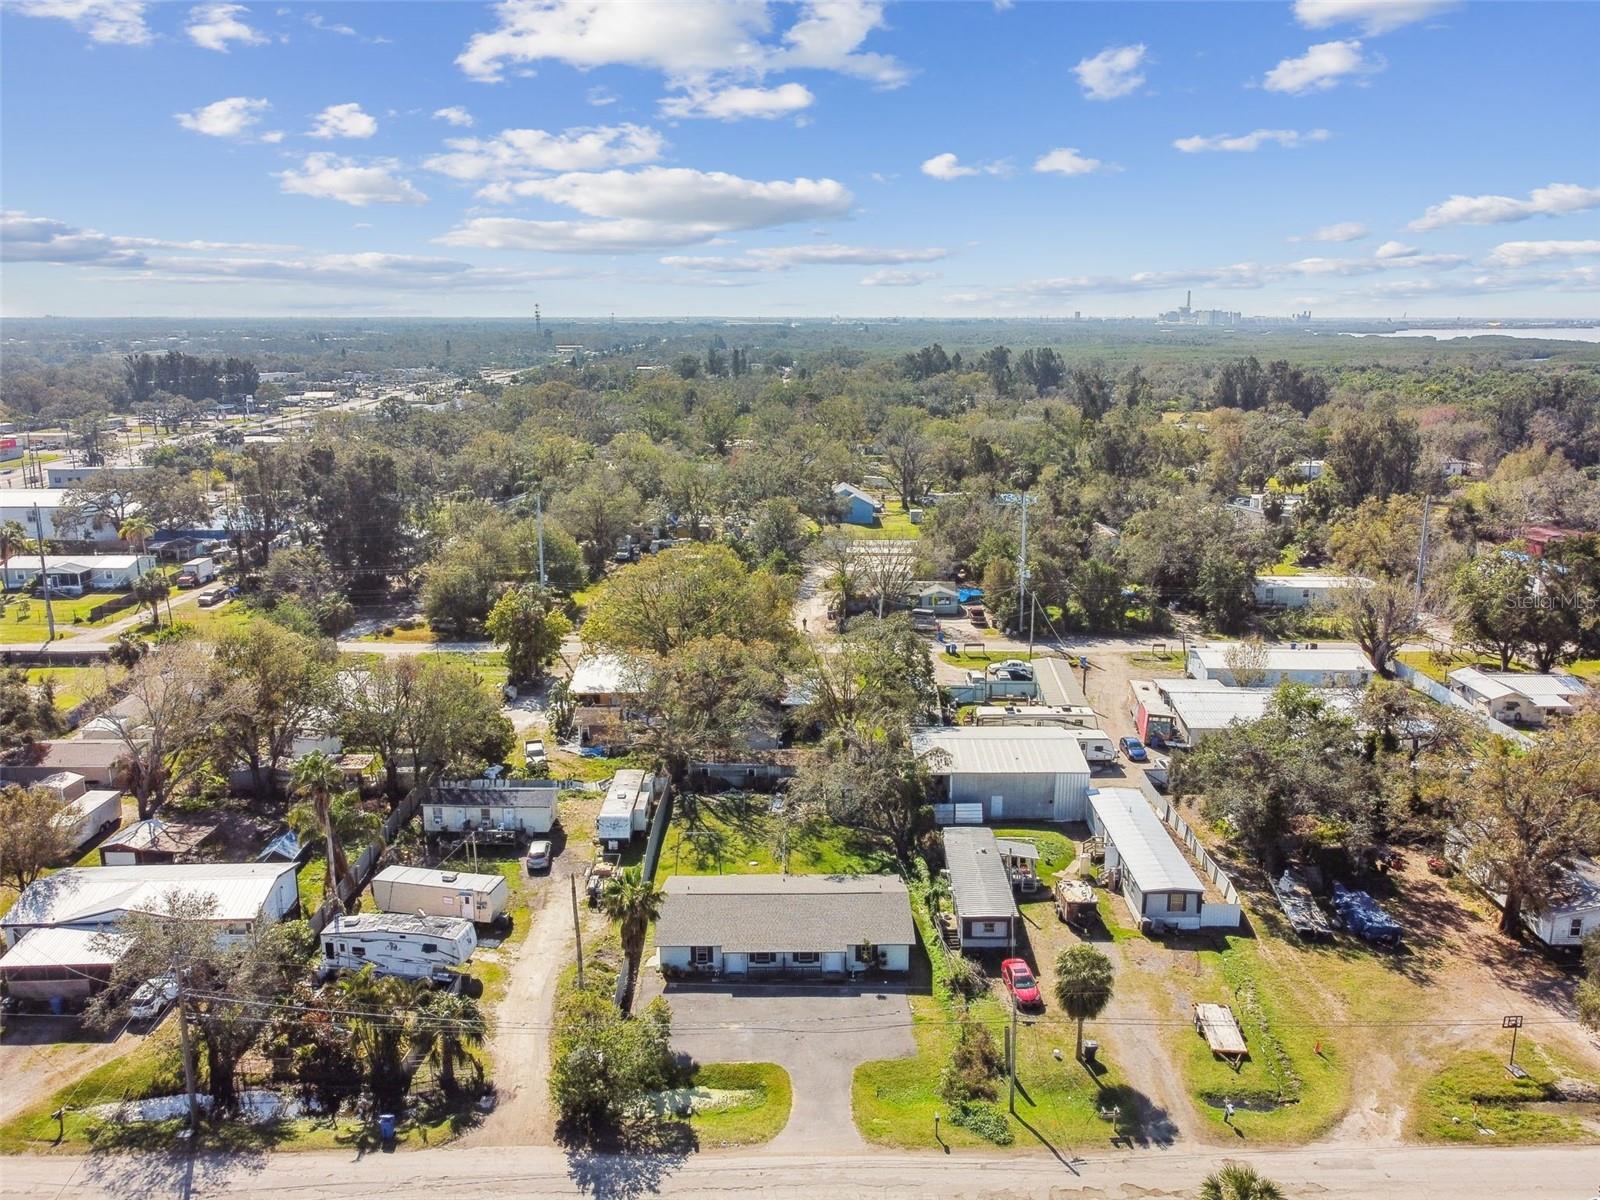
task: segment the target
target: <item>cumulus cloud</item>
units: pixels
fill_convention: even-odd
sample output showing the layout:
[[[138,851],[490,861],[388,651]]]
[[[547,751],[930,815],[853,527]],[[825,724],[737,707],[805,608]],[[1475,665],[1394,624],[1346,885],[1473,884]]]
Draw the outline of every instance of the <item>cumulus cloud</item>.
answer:
[[[219,100],[188,113],[173,114],[182,128],[213,137],[236,139],[247,136],[271,106],[265,98],[232,97]]]
[[[648,163],[658,159],[666,146],[665,139],[649,126],[627,125],[580,127],[557,133],[536,129],[508,129],[491,138],[460,138],[446,141],[449,152],[425,159],[426,168],[464,182],[507,181],[556,172],[591,170]],[[486,198],[510,200],[516,192],[502,188]]]
[[[504,185],[518,195],[546,200],[595,219],[587,221],[541,221],[506,218],[472,218],[440,238],[441,244],[586,253],[615,253],[702,243],[726,233],[843,216],[854,202],[849,190],[833,179],[751,180],[727,173],[678,168],[649,167],[635,171],[571,172]]]
[[[31,216],[23,211],[0,211],[0,256],[6,260],[137,268],[145,267],[150,261],[145,252],[151,250],[222,251],[240,253],[291,251],[294,247],[271,244],[216,242],[198,240],[178,241],[149,237],[108,235],[94,230],[86,230],[55,219]]]
[[[1126,46],[1110,47],[1093,56],[1082,59],[1072,69],[1080,84],[1086,98],[1094,100],[1110,100],[1130,94],[1144,84],[1145,76],[1140,72],[1146,58],[1146,46],[1141,43]]]
[[[471,78],[488,83],[503,80],[507,68],[553,60],[584,70],[618,64],[659,71],[672,83],[708,85],[733,78],[758,79],[769,73],[798,69],[825,70],[860,78],[882,87],[900,86],[909,78],[909,71],[893,57],[861,48],[869,35],[884,25],[881,0],[806,0],[786,30],[774,35],[775,15],[787,16],[791,10],[770,5],[764,0],[679,0],[671,4],[622,5],[596,0],[505,0],[494,6],[497,27],[474,35],[455,62]]]
[[[1340,40],[1313,45],[1300,57],[1283,59],[1263,78],[1262,85],[1266,90],[1297,95],[1332,89],[1348,77],[1369,74],[1382,69],[1383,61],[1365,56],[1360,40]]]
[[[939,277],[939,272],[884,269],[869,274],[860,280],[860,286],[879,287],[903,287],[916,286]]]
[[[418,204],[427,202],[427,197],[407,180],[396,174],[400,164],[394,159],[376,159],[364,163],[329,153],[314,153],[306,157],[300,167],[277,173],[282,192],[333,200],[359,207],[375,204]]]
[[[738,256],[669,256],[662,259],[663,265],[698,271],[776,272],[807,265],[866,265],[915,263],[935,261],[946,257],[948,250],[938,247],[914,248],[882,248],[830,244],[826,245],[802,245],[751,249]]]
[[[1487,257],[1486,262],[1495,266],[1515,268],[1553,260],[1600,255],[1600,240],[1511,241],[1499,244]]]
[[[1082,155],[1076,148],[1064,147],[1050,150],[1039,157],[1035,162],[1032,169],[1037,173],[1047,173],[1074,176],[1094,173],[1109,169],[1101,160]]]
[[[1456,225],[1482,225],[1512,222],[1539,216],[1563,215],[1600,207],[1600,187],[1586,187],[1572,184],[1554,183],[1544,187],[1533,189],[1526,199],[1497,195],[1453,195],[1445,201],[1428,208],[1422,217],[1410,223],[1408,227],[1416,232]]]
[[[719,90],[702,88],[663,98],[659,105],[664,115],[677,118],[707,118],[728,121],[750,118],[775,119],[803,111],[814,103],[815,98],[812,92],[801,84],[790,82],[771,88],[755,86],[728,86]]]
[[[363,139],[371,137],[377,132],[378,124],[374,118],[363,111],[359,103],[352,102],[328,106],[318,114],[308,136],[319,139]]]
[[[974,176],[981,174],[998,175],[1006,174],[1009,168],[1005,162],[997,161],[972,165],[963,165],[954,153],[946,152],[934,156],[924,161],[920,168],[923,174],[942,181],[950,181],[960,178]]]
[[[143,18],[148,5],[141,0],[14,0],[7,6],[11,11],[28,16],[65,20],[86,34],[92,43],[103,44],[142,45],[152,41],[152,35]]]
[[[435,110],[432,114],[434,118],[446,121],[450,125],[461,128],[471,127],[474,123],[474,119],[469,111],[465,107],[459,106],[451,106]]]
[[[1244,135],[1221,134],[1208,136],[1196,135],[1175,140],[1172,146],[1185,153],[1220,152],[1253,152],[1267,145],[1275,145],[1285,148],[1296,148],[1306,144],[1325,141],[1332,136],[1327,129],[1315,129],[1303,132],[1291,129],[1271,129],[1261,128]]]
[[[1367,226],[1359,222],[1349,221],[1336,223],[1320,227],[1308,235],[1289,237],[1290,242],[1309,241],[1328,243],[1342,243],[1363,239],[1371,234]]]
[[[1411,258],[1422,253],[1417,247],[1407,245],[1395,240],[1390,240],[1381,244],[1374,253],[1377,259],[1392,259]]]
[[[1432,16],[1455,6],[1456,0],[1295,0],[1294,13],[1300,24],[1311,29],[1320,29],[1343,23],[1359,24],[1366,35],[1377,36]]]
[[[243,5],[231,3],[207,3],[191,8],[185,32],[195,44],[210,50],[226,53],[231,42],[247,45],[265,44],[269,39],[241,19],[249,13]]]

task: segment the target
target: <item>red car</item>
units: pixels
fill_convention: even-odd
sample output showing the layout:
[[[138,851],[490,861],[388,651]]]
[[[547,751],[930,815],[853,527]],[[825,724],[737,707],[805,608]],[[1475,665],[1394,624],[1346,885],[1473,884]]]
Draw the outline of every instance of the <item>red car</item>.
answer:
[[[1003,961],[1000,968],[1001,978],[1019,1008],[1031,1008],[1042,1007],[1043,1001],[1038,983],[1026,961],[1019,958],[1012,958]]]

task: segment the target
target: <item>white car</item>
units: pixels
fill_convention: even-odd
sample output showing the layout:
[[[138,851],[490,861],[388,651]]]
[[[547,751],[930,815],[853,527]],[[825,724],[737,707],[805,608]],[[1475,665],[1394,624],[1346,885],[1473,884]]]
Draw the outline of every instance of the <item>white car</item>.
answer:
[[[1017,674],[1007,675],[1001,675],[1002,672],[1020,673],[1022,678],[1032,679],[1034,673],[1032,664],[1020,659],[1012,659],[989,665],[989,674],[1010,678],[1016,678]]]
[[[525,761],[527,766],[532,767],[547,762],[547,755],[543,739],[527,739],[524,744]]]
[[[166,976],[148,980],[139,986],[130,999],[128,1011],[130,1019],[141,1021],[151,1020],[158,1016],[177,998],[178,992],[177,982],[170,977]]]

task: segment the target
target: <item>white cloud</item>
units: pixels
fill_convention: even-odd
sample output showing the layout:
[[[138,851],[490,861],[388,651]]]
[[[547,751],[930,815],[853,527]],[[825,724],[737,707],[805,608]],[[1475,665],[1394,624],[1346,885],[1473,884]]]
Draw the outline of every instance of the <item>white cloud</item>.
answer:
[[[590,106],[603,107],[618,103],[619,97],[603,86],[596,86],[588,89],[585,94],[585,100]]]
[[[277,173],[283,192],[333,200],[359,207],[375,204],[418,204],[426,202],[427,197],[408,181],[395,174],[399,166],[397,160],[379,159],[363,164],[355,160],[328,153],[314,153],[305,158],[300,168]]]
[[[1360,40],[1341,40],[1312,45],[1302,57],[1282,59],[1264,78],[1261,85],[1267,90],[1297,95],[1332,89],[1348,76],[1368,74],[1383,69],[1381,60],[1364,56]]]
[[[1035,160],[1032,170],[1037,173],[1049,173],[1070,176],[1089,174],[1111,169],[1100,160],[1082,155],[1076,148],[1064,147],[1050,150]]]
[[[1009,173],[1009,165],[1002,160],[972,165],[961,164],[954,153],[946,152],[934,156],[924,161],[920,168],[923,174],[942,181],[950,181],[960,178],[974,176],[981,174],[1002,175]]]
[[[881,0],[805,0],[787,29],[775,36],[774,12],[786,17],[792,9],[771,6],[764,0],[679,0],[671,4],[616,4],[598,0],[503,0],[494,7],[499,26],[473,36],[455,62],[469,77],[486,82],[501,81],[508,67],[555,59],[582,70],[615,64],[657,70],[676,86],[725,84],[729,79],[759,79],[769,73],[800,69],[825,70],[860,78],[882,87],[900,86],[909,78],[909,71],[891,56],[861,49],[868,36],[884,25]]]
[[[597,219],[589,221],[539,221],[504,218],[473,218],[438,239],[442,244],[507,249],[531,249],[570,252],[611,253],[703,243],[725,233],[844,216],[854,201],[848,189],[833,179],[751,180],[727,173],[678,168],[649,167],[635,171],[576,172],[500,185],[501,192],[543,199]]]
[[[1571,184],[1551,184],[1544,187],[1533,189],[1526,200],[1500,195],[1452,195],[1448,200],[1428,208],[1422,217],[1410,223],[1409,229],[1423,231],[1459,224],[1482,225],[1512,222],[1539,216],[1563,215],[1600,207],[1600,187],[1587,187]]]
[[[790,82],[771,88],[748,86],[731,86],[720,89],[695,89],[683,94],[662,98],[660,105],[663,115],[679,118],[708,118],[728,121],[748,118],[773,119],[788,116],[810,107],[816,100],[812,92],[801,84]]]
[[[772,272],[810,265],[870,265],[919,263],[939,260],[947,256],[948,251],[940,247],[914,248],[881,248],[826,244],[760,248],[752,249],[739,256],[668,256],[661,260],[663,265],[698,271]]]
[[[228,51],[230,41],[243,45],[265,44],[269,39],[240,18],[249,13],[243,5],[230,3],[209,3],[196,6],[190,10],[186,31],[191,41],[204,48],[224,53]]]
[[[1496,246],[1485,261],[1496,266],[1515,268],[1552,260],[1600,255],[1600,240],[1514,241],[1502,243]]]
[[[1320,29],[1343,23],[1357,23],[1368,36],[1377,36],[1429,17],[1453,7],[1458,0],[1295,0],[1294,13],[1301,25],[1313,29]]]
[[[452,126],[464,128],[474,125],[474,119],[469,111],[465,107],[459,106],[450,106],[433,111],[433,117],[445,121]]]
[[[82,229],[54,219],[32,216],[20,211],[0,211],[0,256],[9,261],[29,261],[142,268],[150,263],[145,251],[156,249],[195,251],[226,251],[238,253],[274,252],[291,250],[295,247],[272,244],[215,242],[197,240],[179,241],[147,237],[115,236]]]
[[[1371,234],[1367,226],[1359,222],[1349,221],[1336,223],[1320,227],[1308,235],[1289,237],[1290,242],[1309,241],[1328,243],[1342,243],[1363,239]]]
[[[1088,99],[1107,100],[1118,98],[1136,91],[1145,81],[1145,76],[1139,71],[1146,58],[1146,47],[1143,43],[1117,47],[1110,47],[1093,56],[1079,61],[1072,69]]]
[[[1376,258],[1385,260],[1392,259],[1413,258],[1421,253],[1417,247],[1410,246],[1394,240],[1390,240],[1380,244],[1374,253]]]
[[[320,139],[364,139],[373,136],[378,131],[378,123],[373,117],[363,111],[359,103],[352,102],[328,106],[316,116],[314,125],[308,133],[309,137]]]
[[[871,273],[860,280],[860,286],[879,287],[903,287],[916,286],[939,277],[938,272],[885,269]]]
[[[1218,152],[1252,152],[1266,145],[1275,145],[1285,148],[1296,148],[1306,144],[1327,141],[1332,135],[1327,129],[1315,129],[1303,132],[1291,129],[1269,129],[1261,128],[1244,135],[1221,134],[1208,136],[1196,135],[1175,140],[1172,146],[1185,153]]]
[[[213,102],[189,113],[176,113],[175,118],[183,128],[209,136],[235,139],[247,136],[271,105],[265,98],[232,97]]]
[[[87,34],[91,42],[101,44],[144,45],[152,41],[152,35],[143,18],[147,5],[141,0],[15,0],[6,7],[23,15],[64,20]]]
[[[464,182],[515,180],[542,173],[591,170],[647,163],[658,159],[666,146],[663,136],[648,127],[625,124],[616,126],[579,127],[556,134],[537,129],[507,129],[492,138],[460,138],[446,141],[451,152],[431,157],[423,163],[428,169]],[[510,200],[515,192],[493,197]]]

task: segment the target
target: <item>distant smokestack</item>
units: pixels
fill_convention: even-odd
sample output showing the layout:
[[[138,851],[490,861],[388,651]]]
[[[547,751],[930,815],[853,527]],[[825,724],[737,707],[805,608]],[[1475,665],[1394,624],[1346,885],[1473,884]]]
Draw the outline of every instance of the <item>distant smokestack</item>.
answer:
[[[1185,309],[1187,310],[1192,307],[1192,291],[1186,291],[1186,296]]]

